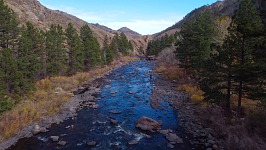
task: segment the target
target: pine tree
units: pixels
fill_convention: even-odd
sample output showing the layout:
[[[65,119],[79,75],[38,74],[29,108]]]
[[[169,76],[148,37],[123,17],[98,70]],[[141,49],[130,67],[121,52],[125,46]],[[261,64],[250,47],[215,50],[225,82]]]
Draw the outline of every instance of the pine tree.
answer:
[[[0,0],[0,113],[7,110],[11,109],[13,107],[14,103],[15,102],[11,101],[10,97],[14,97],[18,94],[24,94],[21,90],[20,81],[21,78],[20,73],[17,67],[16,55],[16,46],[19,32],[18,23],[16,19],[15,14],[12,10],[5,5],[3,0]]]
[[[38,29],[34,27],[31,23],[27,22],[26,24],[27,26],[26,27],[22,27],[21,36],[19,40],[18,55],[17,53],[18,68],[20,71],[22,75],[22,79],[23,87],[24,91],[26,91],[34,89],[34,83],[37,81],[40,70],[41,65],[39,44],[39,40],[38,39],[40,35],[39,36],[40,33]]]
[[[15,14],[10,8],[5,5],[3,0],[0,0],[0,48],[9,48],[13,49],[17,41],[18,34],[19,32],[18,23],[16,19]]]
[[[67,54],[68,52],[68,69],[67,73],[71,75],[79,71],[83,70],[83,65],[84,57],[82,52],[83,46],[82,48],[82,43],[78,34],[76,30],[73,26],[74,25],[70,23],[69,22],[68,27],[66,30],[66,36],[68,48]]]
[[[93,33],[89,26],[88,25],[84,25],[81,29],[80,31],[80,35],[83,45],[84,60],[84,64],[85,70],[87,70],[91,67],[98,65],[101,65],[102,63],[100,48],[100,46],[97,40],[93,35]]]
[[[204,67],[204,61],[208,60],[210,58],[211,50],[211,44],[212,44],[215,31],[214,24],[213,20],[209,11],[206,10],[206,11],[201,14],[196,20],[193,20],[188,22],[182,27],[179,39],[179,41],[177,41],[177,46],[176,53],[177,57],[180,62],[180,66],[186,69],[191,69],[189,70],[194,71],[199,72],[202,67]]]
[[[53,25],[51,25],[50,29],[46,34],[46,41],[47,59],[47,75],[49,76],[53,76],[62,75],[65,73],[66,69],[66,52],[64,48],[64,33],[62,27],[58,25],[57,26]]]
[[[119,44],[118,46],[119,41],[119,37],[118,33],[116,33],[111,42],[110,47],[110,53],[111,51],[110,55],[111,53],[113,58],[114,59],[118,57],[119,49]]]
[[[111,50],[109,45],[108,44],[108,38],[106,35],[105,37],[102,50],[102,57],[105,65],[106,65],[110,64],[113,60],[113,54]]]
[[[236,31],[236,27],[234,23],[232,23],[229,30],[229,33],[224,42],[222,47],[218,46],[213,47],[213,49],[217,52],[213,54],[211,58],[206,63],[204,70],[201,75],[200,86],[201,84],[201,89],[204,90],[205,94],[205,98],[217,101],[221,101],[226,100],[225,102],[226,114],[230,115],[231,110],[230,106],[231,102],[231,95],[236,92],[235,77],[236,64],[235,63],[237,59],[239,49],[240,49],[241,45],[241,41],[239,40],[240,34]]]
[[[254,80],[254,78],[250,79],[252,70],[252,63],[253,61],[252,56],[252,52],[254,49],[254,43],[249,42],[250,39],[257,37],[261,34],[263,33],[264,27],[262,23],[262,21],[254,5],[251,0],[242,0],[240,4],[237,12],[234,19],[237,25],[237,30],[241,35],[242,33],[241,41],[242,39],[242,46],[241,50],[239,54],[238,67],[238,79],[239,83],[238,92],[238,113],[240,116],[241,110],[241,102],[243,95],[244,81],[248,82],[247,80]],[[256,39],[255,42],[256,44]]]

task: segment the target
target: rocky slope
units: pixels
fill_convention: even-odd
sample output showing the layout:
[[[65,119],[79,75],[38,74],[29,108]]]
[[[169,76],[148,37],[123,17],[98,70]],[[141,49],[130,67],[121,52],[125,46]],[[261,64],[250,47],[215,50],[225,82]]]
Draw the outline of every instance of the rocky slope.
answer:
[[[116,31],[104,26],[98,24],[94,24],[88,23],[74,16],[58,10],[53,10],[49,9],[44,6],[37,0],[5,0],[5,2],[17,15],[18,19],[20,23],[24,24],[28,21],[32,22],[35,25],[41,29],[45,30],[49,29],[50,25],[53,24],[58,24],[62,26],[65,30],[67,27],[68,23],[72,23],[77,30],[79,31],[79,30],[83,25],[88,24],[93,31],[95,36],[96,36],[101,46],[103,43],[105,36],[109,36],[108,40],[112,38],[116,32],[121,33],[118,31]],[[131,35],[132,34],[127,34],[128,38],[132,41],[134,48],[134,52],[137,53],[138,48],[142,46],[145,47],[146,44],[144,39],[140,38],[142,37],[137,37],[141,39],[135,39],[136,37],[137,36],[131,37]]]
[[[226,0],[222,1],[217,1],[217,2],[210,5],[206,5],[199,8],[195,9],[185,16],[183,19],[172,26],[160,32],[153,35],[152,37],[155,39],[159,38],[163,36],[167,33],[168,34],[172,34],[176,32],[176,31],[180,31],[180,30],[184,23],[190,20],[192,20],[199,16],[203,11],[208,10],[216,16],[226,16],[231,17],[234,13],[238,6],[239,2],[239,0]],[[226,23],[221,25],[219,23],[218,26],[229,26],[231,19],[221,23]],[[224,28],[227,29],[227,28],[228,27]]]
[[[240,2],[240,0],[221,0],[223,1],[218,1],[210,5],[206,5],[199,8],[195,9],[185,16],[183,19],[172,26],[158,33],[152,35],[152,38],[155,39],[159,38],[165,35],[166,33],[170,35],[171,34],[175,33],[176,31],[180,31],[180,30],[184,23],[190,20],[192,20],[194,19],[202,13],[200,12],[206,11],[204,10],[209,10],[215,17],[219,16],[216,22],[219,31],[222,37],[224,37],[226,33],[227,27],[229,27],[231,21],[231,17],[235,14],[234,13],[237,9]],[[258,10],[262,12],[264,14],[266,14],[266,1],[264,0],[254,0],[256,7],[257,5]]]

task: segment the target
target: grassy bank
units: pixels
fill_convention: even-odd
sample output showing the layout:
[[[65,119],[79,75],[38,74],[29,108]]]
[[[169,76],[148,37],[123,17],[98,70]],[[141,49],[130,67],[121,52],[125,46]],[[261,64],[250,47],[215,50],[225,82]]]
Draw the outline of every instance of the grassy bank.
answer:
[[[1,135],[0,138],[0,142],[13,136],[22,129],[26,127],[31,123],[39,120],[45,116],[51,116],[57,113],[61,110],[62,106],[65,102],[70,101],[73,95],[72,91],[79,85],[84,82],[92,78],[94,78],[112,69],[117,65],[129,61],[137,60],[137,58],[131,57],[124,57],[119,60],[112,63],[112,65],[100,68],[94,69],[88,72],[80,72],[75,75],[71,76],[64,76],[52,77],[41,80],[36,83],[36,90],[28,95],[29,96],[24,97],[22,101],[11,110],[3,113],[0,117],[0,131]]]

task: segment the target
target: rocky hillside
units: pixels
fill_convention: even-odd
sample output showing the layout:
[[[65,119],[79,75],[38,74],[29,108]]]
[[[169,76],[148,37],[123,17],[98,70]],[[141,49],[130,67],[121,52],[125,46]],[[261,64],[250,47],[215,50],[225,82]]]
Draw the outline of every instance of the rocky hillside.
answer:
[[[138,38],[142,37],[142,35],[126,27],[123,27],[118,30],[116,31],[123,33],[129,37],[133,38],[136,39],[134,38]]]
[[[199,16],[203,11],[208,10],[214,14],[214,16],[227,16],[230,18],[234,13],[238,6],[239,2],[239,0],[225,0],[223,1],[217,1],[217,2],[210,5],[206,5],[199,8],[195,9],[185,16],[183,19],[172,26],[160,32],[153,35],[153,38],[156,39],[160,37],[161,37],[167,33],[167,34],[171,34],[177,32],[175,31],[180,31],[181,28],[184,23],[190,20],[192,20]],[[229,23],[227,22],[222,22],[226,24],[221,26],[229,25],[231,20],[229,18]]]
[[[49,9],[44,6],[37,0],[5,0],[5,3],[17,14],[19,21],[23,24],[24,24],[28,21],[32,22],[32,23],[40,28],[45,30],[49,29],[50,25],[53,24],[58,24],[62,26],[62,27],[66,29],[68,24],[68,23],[72,23],[77,30],[79,30],[83,25],[88,24],[93,31],[99,42],[102,46],[105,36],[107,35],[109,40],[110,39],[114,36],[114,33],[119,32],[98,24],[94,24],[88,23],[70,14],[57,10],[53,10]],[[133,39],[137,36],[132,37],[128,35],[128,37],[132,42],[136,53],[138,49],[138,48],[142,46],[146,47],[145,46],[146,44],[144,39]]]

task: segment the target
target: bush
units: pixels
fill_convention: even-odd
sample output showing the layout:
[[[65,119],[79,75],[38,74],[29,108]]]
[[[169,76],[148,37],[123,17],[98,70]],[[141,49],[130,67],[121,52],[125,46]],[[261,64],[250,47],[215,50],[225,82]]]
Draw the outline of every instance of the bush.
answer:
[[[184,85],[180,85],[178,89],[179,90],[184,92],[190,95],[190,98],[193,102],[198,103],[203,101],[204,97],[203,94],[204,96],[204,92],[198,88],[198,87],[191,84],[182,84]]]

